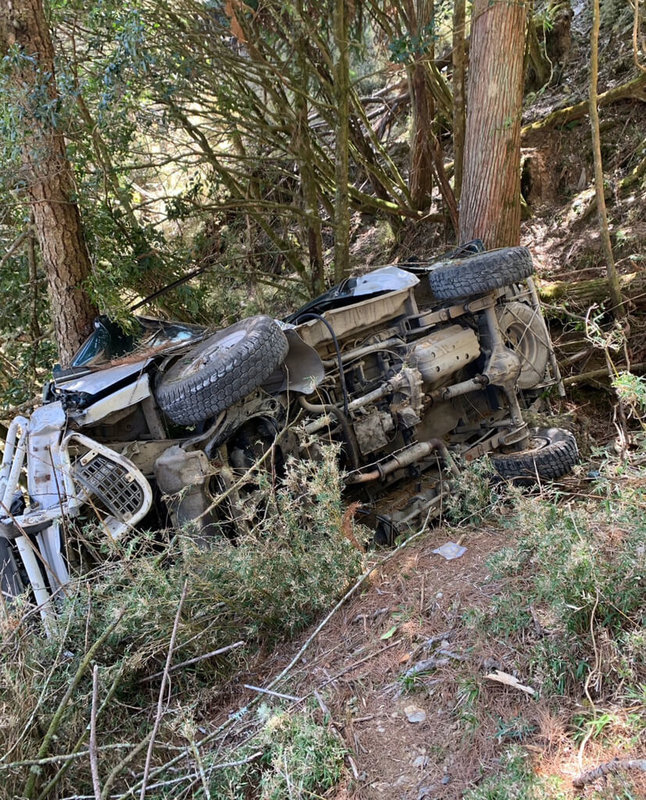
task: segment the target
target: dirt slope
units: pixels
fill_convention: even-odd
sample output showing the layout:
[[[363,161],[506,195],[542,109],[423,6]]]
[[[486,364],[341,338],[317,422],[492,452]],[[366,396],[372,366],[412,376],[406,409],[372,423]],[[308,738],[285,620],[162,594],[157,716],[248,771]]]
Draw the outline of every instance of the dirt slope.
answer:
[[[274,688],[303,699],[287,706],[295,711],[305,702],[319,704],[319,718],[344,741],[349,753],[345,780],[326,796],[339,800],[456,800],[500,770],[511,745],[522,742],[530,773],[561,780],[558,797],[606,797],[596,793],[603,780],[587,788],[582,796],[567,788],[583,768],[566,728],[577,703],[572,698],[562,698],[561,706],[531,694],[531,676],[515,673],[514,665],[523,649],[522,638],[510,644],[494,638],[484,639],[468,618],[509,587],[492,580],[486,563],[489,556],[514,541],[509,531],[488,526],[458,534],[467,552],[451,562],[432,551],[456,536],[456,530],[440,527],[424,534],[375,571],[362,593],[342,607],[317,636],[283,684]],[[241,681],[263,686],[279,673],[310,637],[311,630],[290,646],[276,653]],[[606,741],[603,746],[590,742],[585,750],[585,768],[624,754]],[[498,670],[515,676],[530,692],[505,685],[486,677]],[[631,794],[608,794],[621,800],[646,796],[646,783],[631,775]],[[254,694],[235,691],[229,711],[250,701]],[[426,667],[416,675],[405,674],[426,662]],[[506,800],[506,794],[485,795]]]

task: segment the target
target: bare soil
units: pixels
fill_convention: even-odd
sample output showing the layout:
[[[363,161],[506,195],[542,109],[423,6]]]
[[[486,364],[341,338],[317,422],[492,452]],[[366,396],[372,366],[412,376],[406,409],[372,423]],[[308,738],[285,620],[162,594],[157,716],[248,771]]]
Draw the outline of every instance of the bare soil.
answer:
[[[492,580],[486,564],[489,556],[508,544],[515,534],[498,528],[466,529],[460,538],[467,552],[451,562],[432,551],[457,534],[441,526],[426,533],[377,569],[361,594],[348,601],[326,625],[291,672],[286,683],[275,688],[319,705],[319,717],[345,744],[349,752],[345,779],[328,797],[340,800],[456,800],[500,768],[500,758],[512,743],[522,741],[537,773],[562,779],[567,787],[580,772],[614,758],[638,758],[640,754],[590,742],[580,756],[573,746],[567,727],[578,702],[564,697],[560,705],[487,678],[496,669],[515,676],[521,684],[532,687],[532,675],[517,674],[514,666],[523,650],[523,640],[485,640],[465,620],[469,612],[487,606],[506,587]],[[270,656],[240,681],[264,686],[287,665],[311,634],[307,632],[298,640]],[[630,773],[631,798],[646,797],[646,780]],[[233,693],[227,713],[249,702],[254,694],[238,690]],[[407,670],[432,657],[436,664],[414,678],[405,678]],[[588,797],[607,784],[603,778],[572,797]],[[624,779],[620,775],[612,780],[620,788]]]

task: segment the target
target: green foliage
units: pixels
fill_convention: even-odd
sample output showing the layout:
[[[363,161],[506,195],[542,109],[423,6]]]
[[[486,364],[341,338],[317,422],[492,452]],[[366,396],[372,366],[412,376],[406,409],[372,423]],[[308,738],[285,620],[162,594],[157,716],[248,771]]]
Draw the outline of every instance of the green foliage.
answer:
[[[621,371],[612,379],[612,384],[617,393],[619,399],[629,415],[639,420],[644,426],[644,416],[646,413],[646,378],[643,376],[638,376],[629,372]]]
[[[214,796],[226,800],[235,800],[248,794],[251,789],[258,800],[282,800],[287,797],[306,798],[320,795],[338,783],[342,773],[345,750],[337,738],[330,733],[326,727],[315,721],[311,710],[290,714],[261,706],[258,714],[263,726],[260,732],[235,754],[238,760],[261,750],[263,755],[259,760],[215,773],[215,779],[211,781],[210,789]]]
[[[448,495],[444,509],[448,519],[455,524],[470,524],[477,525],[482,523],[492,515],[497,504],[501,501],[501,496],[495,492],[494,477],[495,473],[491,461],[487,456],[470,462],[461,469],[460,476],[457,480],[451,482],[451,490]]]
[[[331,450],[321,463],[295,464],[288,470],[285,485],[266,498],[262,520],[235,544],[216,535],[209,550],[200,549],[187,533],[174,531],[165,545],[147,534],[110,546],[109,561],[72,585],[50,637],[44,639],[22,603],[3,610],[0,622],[1,751],[11,763],[33,758],[42,746],[42,737],[74,676],[80,674],[79,684],[65,705],[56,729],[56,753],[70,753],[77,744],[85,748],[92,686],[90,665],[83,666],[88,648],[117,623],[93,659],[100,673],[100,702],[106,704],[99,718],[99,738],[105,749],[101,758],[103,779],[131,747],[151,731],[160,678],[147,679],[162,672],[183,586],[188,587],[178,623],[173,663],[184,662],[243,639],[245,645],[220,656],[203,659],[172,674],[171,713],[164,717],[157,738],[156,759],[180,739],[181,745],[200,722],[200,701],[184,702],[189,691],[205,705],[232,669],[242,667],[261,648],[293,636],[334,603],[362,569],[362,555],[345,537],[341,525],[340,479]],[[279,762],[287,763],[296,783],[308,791],[331,785],[339,774],[340,749],[307,713],[295,719],[278,715],[257,742],[265,755],[254,773],[267,798],[282,796]],[[1,800],[21,796],[30,771],[26,765],[3,768],[0,795]],[[92,791],[88,765],[84,759],[73,761],[62,780],[68,794]],[[60,766],[51,765],[40,772],[41,789]],[[202,751],[207,763],[220,763],[222,754]]]
[[[435,43],[437,39],[434,22],[424,26],[420,34],[414,35],[408,33],[391,41],[388,46],[390,53],[391,62],[398,64],[402,64],[410,63],[420,56],[425,55]]]
[[[528,665],[534,682],[541,686],[544,692],[561,694],[582,686],[595,666],[600,641],[604,647],[604,684],[607,690],[627,682],[633,685],[643,680],[646,673],[642,632],[646,602],[646,586],[643,579],[646,561],[643,543],[646,526],[643,513],[644,491],[638,482],[620,489],[603,477],[597,487],[603,498],[600,509],[598,500],[575,509],[558,505],[545,499],[517,496],[513,512],[505,518],[505,525],[521,533],[513,546],[504,549],[491,560],[492,578],[506,581],[507,590],[495,599],[490,609],[475,624],[483,625],[497,636],[513,637],[524,631],[532,643],[528,650]],[[547,634],[537,639],[531,633],[534,628],[534,614],[538,616]]]
[[[543,778],[535,773],[527,753],[518,746],[511,746],[501,757],[499,768],[493,776],[487,777],[478,788],[467,791],[464,795],[464,800],[565,800],[569,795],[559,787],[559,783]]]

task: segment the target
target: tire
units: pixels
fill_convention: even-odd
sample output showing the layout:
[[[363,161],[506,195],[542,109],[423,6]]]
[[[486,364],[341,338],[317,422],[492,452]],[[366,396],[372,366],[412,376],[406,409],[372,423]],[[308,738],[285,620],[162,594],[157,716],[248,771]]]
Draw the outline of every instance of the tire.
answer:
[[[261,385],[283,361],[287,354],[288,344],[286,336],[274,320],[267,316],[256,316],[241,321],[211,336],[200,345],[177,360],[161,377],[156,388],[156,399],[161,410],[175,423],[182,425],[192,425],[203,421],[220,413]]]
[[[491,457],[495,469],[502,479],[525,485],[545,480],[554,480],[570,473],[579,460],[578,450],[575,438],[571,432],[558,428],[532,429],[530,433],[530,448],[520,452],[504,454],[496,454]]]
[[[479,294],[483,294],[523,280],[533,274],[534,268],[530,252],[526,247],[507,247],[472,255],[465,258],[443,261],[429,273],[429,283],[436,298],[442,300],[451,300]]]

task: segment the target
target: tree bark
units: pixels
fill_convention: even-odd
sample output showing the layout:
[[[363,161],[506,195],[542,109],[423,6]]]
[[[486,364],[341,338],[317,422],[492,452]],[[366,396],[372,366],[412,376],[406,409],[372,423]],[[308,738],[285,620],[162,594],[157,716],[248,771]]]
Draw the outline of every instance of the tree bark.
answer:
[[[348,184],[349,178],[349,55],[348,36],[348,12],[346,0],[335,0],[334,9],[334,37],[337,50],[337,61],[335,67],[336,133],[335,150],[335,185],[334,226],[335,242],[334,249],[335,269],[335,279],[338,283],[349,274],[349,247],[350,217]]]
[[[527,9],[523,3],[507,3],[500,0],[475,0],[473,9],[463,178],[460,213],[460,242],[480,237],[488,248],[516,245],[520,242],[520,129],[522,104],[524,45]]]
[[[593,21],[591,35],[590,79],[589,96],[589,109],[592,138],[592,146],[594,162],[595,188],[599,226],[604,254],[606,259],[606,267],[612,311],[617,318],[625,317],[625,312],[610,237],[604,191],[603,166],[602,160],[598,108],[598,43],[600,24],[600,5],[599,0],[593,0]]]
[[[453,75],[452,79],[453,93],[453,139],[454,161],[454,192],[456,200],[460,201],[463,172],[463,163],[466,119],[465,78],[466,70],[465,23],[465,0],[455,0],[453,15],[453,46],[452,53]]]
[[[9,101],[19,106],[23,122],[20,132],[25,189],[32,207],[34,224],[47,278],[56,337],[61,363],[67,364],[90,330],[97,311],[84,287],[91,271],[91,263],[82,230],[79,211],[74,201],[74,182],[59,118],[58,97],[55,76],[53,47],[41,0],[22,0],[14,3],[3,2],[0,8],[0,53],[16,47],[18,54],[12,61],[12,96]]]
[[[427,68],[426,62],[433,59],[434,53],[431,44],[429,52],[424,49],[423,40],[425,30],[433,24],[433,0],[417,0],[414,9],[412,3],[408,4],[407,22],[411,39],[420,42],[407,70],[412,113],[411,158],[409,185],[412,207],[416,210],[424,210],[430,207],[433,184],[433,134],[431,128],[435,113],[433,96],[428,87],[426,78]]]

